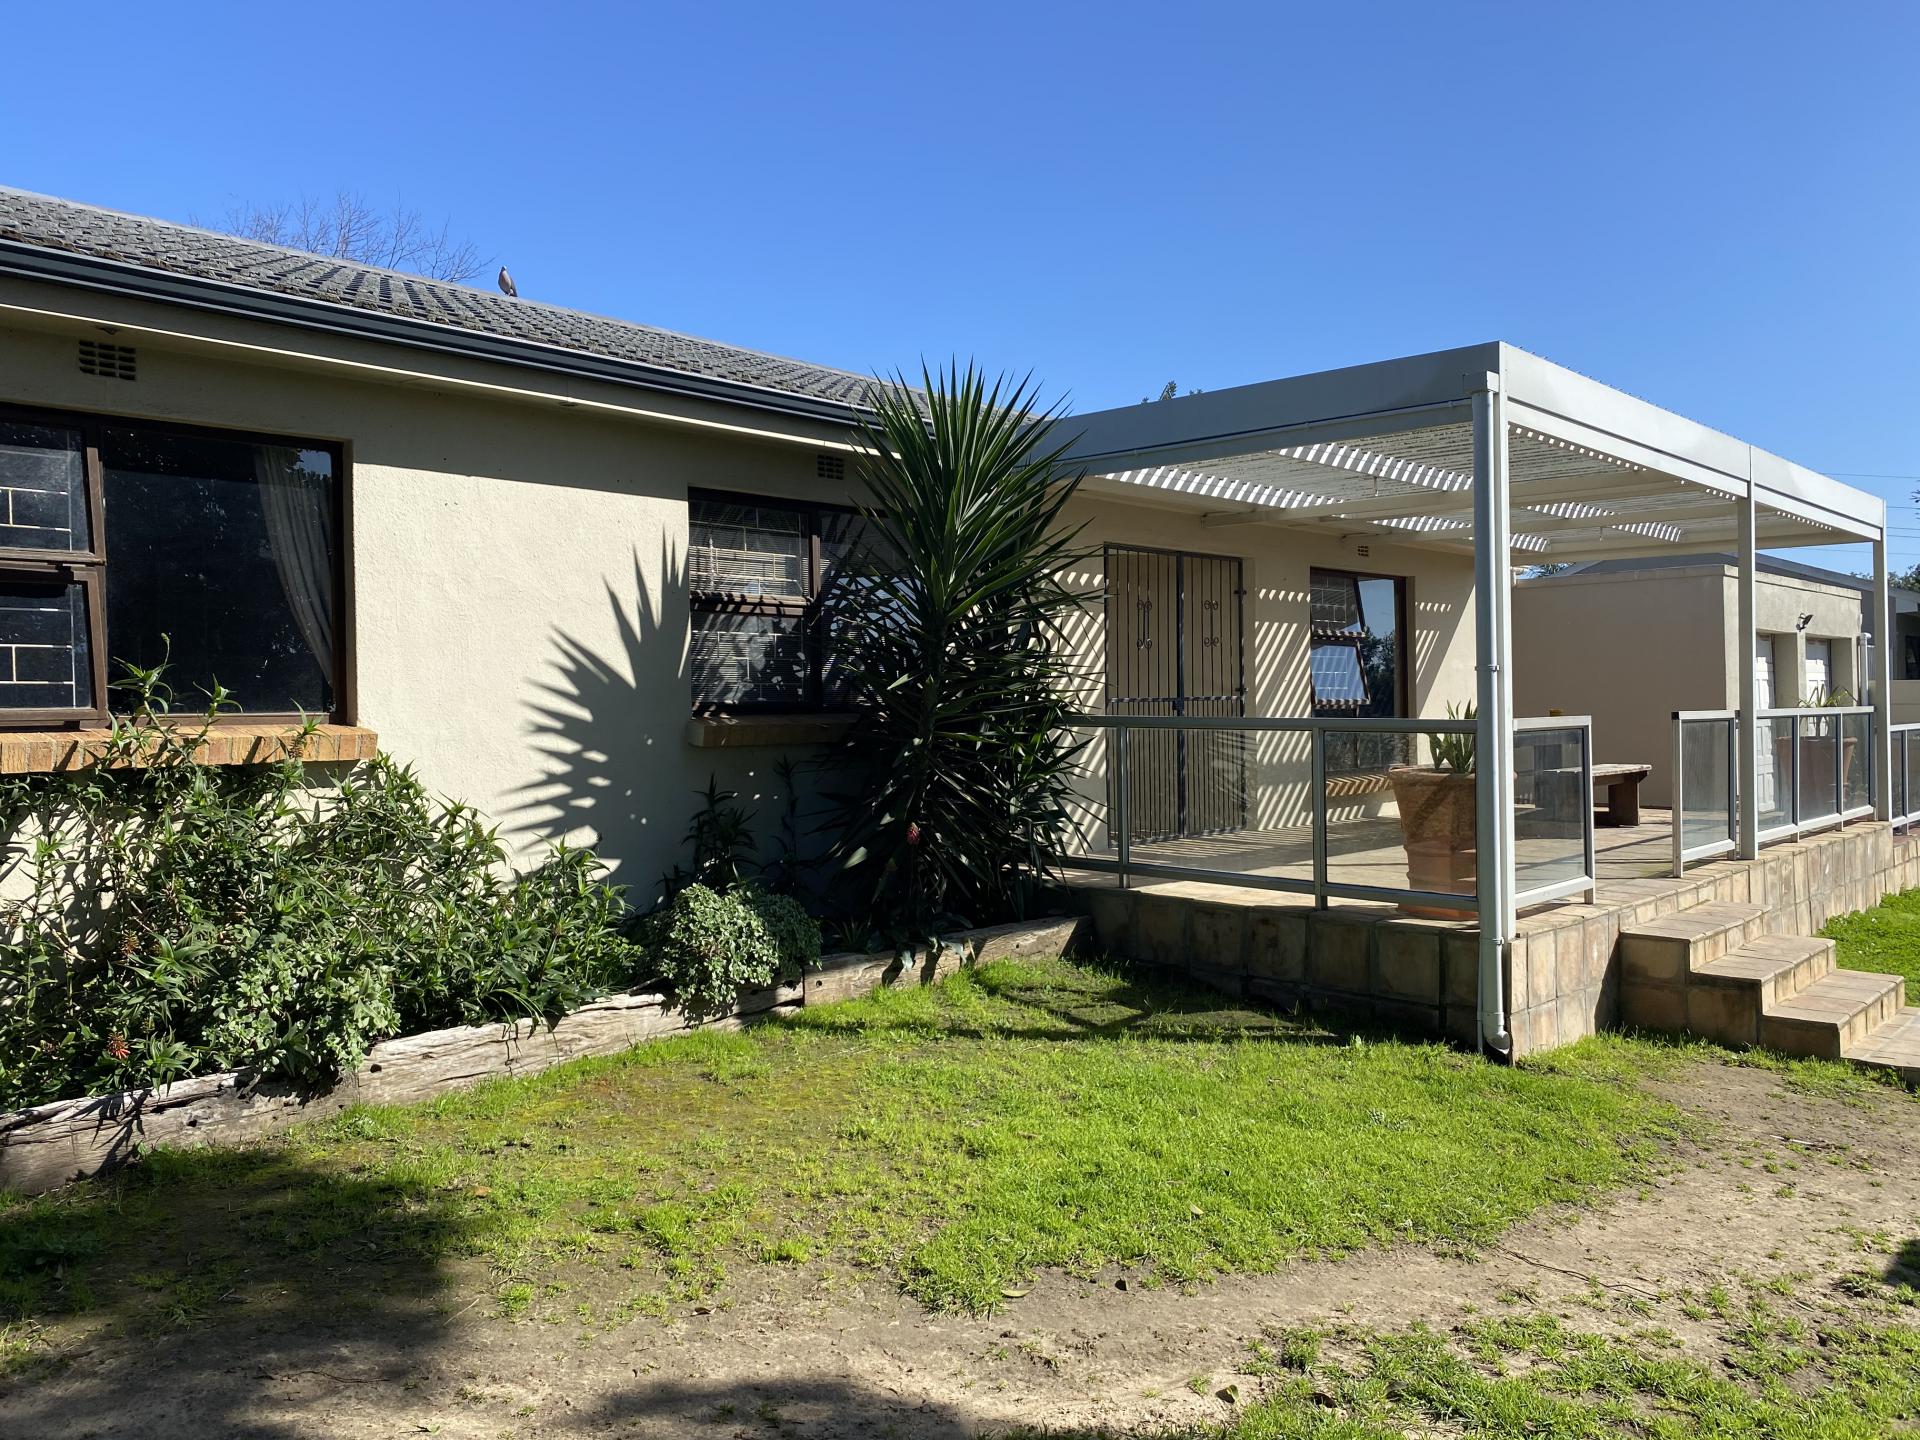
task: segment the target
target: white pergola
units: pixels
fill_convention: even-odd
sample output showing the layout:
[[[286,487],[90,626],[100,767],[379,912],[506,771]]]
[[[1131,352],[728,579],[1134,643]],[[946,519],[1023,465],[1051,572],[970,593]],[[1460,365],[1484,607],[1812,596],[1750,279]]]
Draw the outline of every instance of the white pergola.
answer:
[[[1757,794],[1756,554],[1759,550],[1865,541],[1872,546],[1875,581],[1871,689],[1876,815],[1889,817],[1890,622],[1884,501],[1506,344],[1496,342],[1070,417],[1060,427],[1077,436],[1066,459],[1089,473],[1085,493],[1191,503],[1209,526],[1276,525],[1471,555],[1475,563],[1478,748],[1509,763],[1477,767],[1483,1032],[1497,1048],[1507,1039],[1498,979],[1515,929],[1511,585],[1513,567],[1629,556],[1734,552],[1738,558],[1741,649],[1738,793]],[[1758,805],[1742,804],[1738,854],[1759,853]]]

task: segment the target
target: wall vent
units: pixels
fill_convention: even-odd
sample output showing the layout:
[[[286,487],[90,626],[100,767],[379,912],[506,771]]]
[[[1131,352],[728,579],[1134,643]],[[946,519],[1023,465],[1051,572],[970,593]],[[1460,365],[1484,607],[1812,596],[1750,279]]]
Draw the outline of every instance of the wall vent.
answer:
[[[816,474],[818,479],[837,482],[842,481],[846,478],[846,462],[844,457],[839,455],[819,454],[816,458]]]
[[[1356,554],[1358,558],[1370,558],[1370,545],[1366,544],[1360,544],[1356,546]]]
[[[136,380],[136,350],[132,347],[81,339],[78,343],[78,367],[82,373],[99,377],[130,381]]]

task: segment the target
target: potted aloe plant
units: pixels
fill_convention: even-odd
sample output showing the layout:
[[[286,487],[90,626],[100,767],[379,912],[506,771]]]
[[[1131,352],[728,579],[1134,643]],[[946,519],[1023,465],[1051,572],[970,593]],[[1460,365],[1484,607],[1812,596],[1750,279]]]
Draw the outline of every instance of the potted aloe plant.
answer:
[[[1433,764],[1394,766],[1388,772],[1408,861],[1408,888],[1443,893],[1473,895],[1477,883],[1475,734],[1448,731],[1427,733]],[[1411,914],[1443,919],[1469,918],[1475,912],[1469,908],[1406,904],[1401,907]],[[1471,702],[1462,708],[1448,706],[1448,719],[1473,720],[1477,712]]]

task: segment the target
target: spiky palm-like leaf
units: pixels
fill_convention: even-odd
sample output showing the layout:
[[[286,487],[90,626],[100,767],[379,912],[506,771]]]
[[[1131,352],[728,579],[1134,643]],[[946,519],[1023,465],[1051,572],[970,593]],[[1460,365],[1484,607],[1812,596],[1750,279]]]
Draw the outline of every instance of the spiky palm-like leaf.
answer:
[[[1081,476],[1064,473],[1053,408],[1040,409],[1031,380],[992,380],[957,366],[924,377],[920,395],[901,384],[877,389],[858,473],[866,487],[865,536],[821,597],[836,684],[858,713],[847,745],[860,785],[836,799],[834,856],[851,905],[897,943],[918,940],[955,917],[983,923],[1020,914],[1036,882],[1050,877],[1070,823],[1068,803],[1077,745],[1062,729],[1077,664],[1064,622],[1083,603],[1066,578],[1085,553],[1061,515]]]

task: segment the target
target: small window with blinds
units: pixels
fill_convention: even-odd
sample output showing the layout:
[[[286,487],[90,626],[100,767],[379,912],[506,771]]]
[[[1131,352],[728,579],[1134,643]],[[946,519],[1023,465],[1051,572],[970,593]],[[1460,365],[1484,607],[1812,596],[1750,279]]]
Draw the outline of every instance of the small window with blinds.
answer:
[[[696,492],[689,499],[690,664],[695,712],[822,709],[832,702],[827,646],[813,604],[833,566],[847,553],[858,520],[851,512],[834,507]]]

